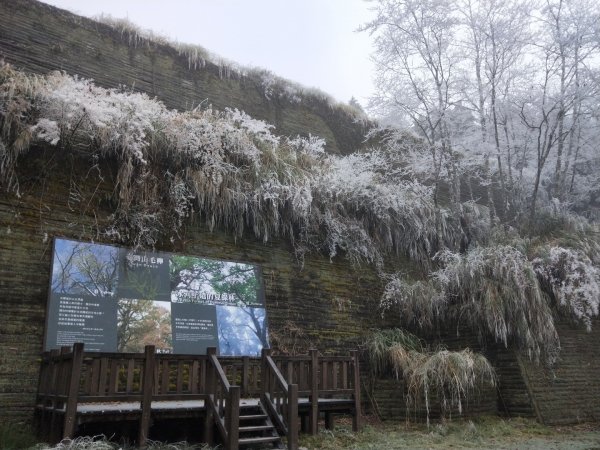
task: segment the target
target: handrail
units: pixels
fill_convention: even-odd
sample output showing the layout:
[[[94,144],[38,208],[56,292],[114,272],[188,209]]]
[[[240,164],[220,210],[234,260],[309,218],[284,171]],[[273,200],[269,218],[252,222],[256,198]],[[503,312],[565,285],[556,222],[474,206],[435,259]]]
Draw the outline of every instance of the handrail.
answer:
[[[277,367],[270,354],[270,349],[262,349],[262,387],[261,400],[264,404],[265,408],[271,419],[280,432],[286,435],[287,439],[287,445],[289,450],[298,450],[298,385],[289,383],[285,379]]]
[[[309,429],[312,434],[318,433],[319,398],[339,398],[352,399],[354,404],[353,419],[353,429],[358,430],[360,426],[361,405],[360,400],[360,381],[359,377],[360,371],[358,353],[354,350],[348,356],[332,355],[319,355],[317,349],[310,349],[308,355],[282,356],[276,356],[272,357],[279,370],[285,377],[288,383],[297,383],[300,396],[309,398]]]
[[[228,450],[237,450],[239,446],[239,430],[240,386],[235,386],[230,384],[222,367],[216,355],[216,348],[212,347],[207,349],[209,365],[209,370],[207,376],[207,410],[205,426],[205,433],[209,444],[212,444],[212,423],[215,423]]]

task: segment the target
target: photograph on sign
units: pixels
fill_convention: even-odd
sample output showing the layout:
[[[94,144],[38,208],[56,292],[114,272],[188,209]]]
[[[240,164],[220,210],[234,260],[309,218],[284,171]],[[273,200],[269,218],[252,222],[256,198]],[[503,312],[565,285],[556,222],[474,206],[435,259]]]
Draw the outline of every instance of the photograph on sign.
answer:
[[[90,295],[98,298],[115,297],[118,280],[119,249],[115,247],[59,239],[55,239],[51,292],[59,294]]]
[[[132,352],[139,353],[144,351],[145,345],[154,345],[158,353],[172,353],[173,347],[172,343],[171,312],[171,306],[170,302],[137,299],[119,299],[117,309],[117,352]]]

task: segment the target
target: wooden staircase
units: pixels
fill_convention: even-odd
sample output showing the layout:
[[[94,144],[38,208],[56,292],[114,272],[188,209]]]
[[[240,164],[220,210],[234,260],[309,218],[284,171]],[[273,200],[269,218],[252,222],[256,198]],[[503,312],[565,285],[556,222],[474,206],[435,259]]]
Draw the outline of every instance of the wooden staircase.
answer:
[[[271,445],[274,448],[285,448],[281,438],[260,401],[257,405],[241,405],[239,419],[239,444],[240,448]]]

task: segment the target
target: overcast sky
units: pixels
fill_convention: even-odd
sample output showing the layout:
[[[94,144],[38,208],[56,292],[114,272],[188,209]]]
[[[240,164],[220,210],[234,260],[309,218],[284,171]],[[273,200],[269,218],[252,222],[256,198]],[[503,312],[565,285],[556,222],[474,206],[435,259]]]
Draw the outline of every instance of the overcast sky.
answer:
[[[354,31],[372,15],[368,3],[362,0],[169,0],[44,0],[44,2],[90,17],[105,13],[117,18],[125,18],[143,28],[150,29],[177,41],[200,45],[216,54],[245,66],[257,66],[309,87],[316,87],[345,103],[354,95],[363,106],[372,92],[372,65],[370,61],[371,43],[368,34]]]

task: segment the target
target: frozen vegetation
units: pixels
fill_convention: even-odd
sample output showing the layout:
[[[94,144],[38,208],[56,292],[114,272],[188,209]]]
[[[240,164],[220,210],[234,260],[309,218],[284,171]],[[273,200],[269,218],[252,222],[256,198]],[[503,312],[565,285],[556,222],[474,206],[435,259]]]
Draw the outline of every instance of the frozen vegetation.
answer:
[[[264,241],[280,237],[292,242],[300,263],[310,251],[348,258],[353,264],[374,264],[385,285],[381,310],[400,309],[407,326],[429,327],[448,320],[461,321],[506,345],[515,344],[535,359],[542,356],[551,362],[560,346],[554,324],[553,307],[590,327],[598,311],[599,270],[598,226],[566,211],[564,205],[538,199],[538,211],[532,219],[526,207],[495,215],[489,206],[460,195],[440,196],[441,191],[453,193],[453,171],[458,170],[459,160],[445,159],[444,170],[430,177],[418,154],[431,155],[431,145],[417,135],[398,131],[386,136],[379,147],[342,157],[324,153],[324,141],[316,136],[279,137],[272,126],[235,109],[220,111],[208,108],[182,112],[167,109],[162,103],[141,93],[97,87],[91,81],[54,72],[46,76],[30,76],[4,65],[0,72],[0,112],[2,119],[0,150],[0,178],[5,189],[20,195],[16,166],[32,146],[44,144],[63,152],[74,151],[90,155],[92,164],[103,158],[118,161],[111,225],[102,230],[106,239],[149,248],[165,237],[176,239],[187,220],[194,215],[210,228],[227,230],[240,238],[248,233]],[[415,264],[410,274],[395,272],[395,256],[409,257]]]

